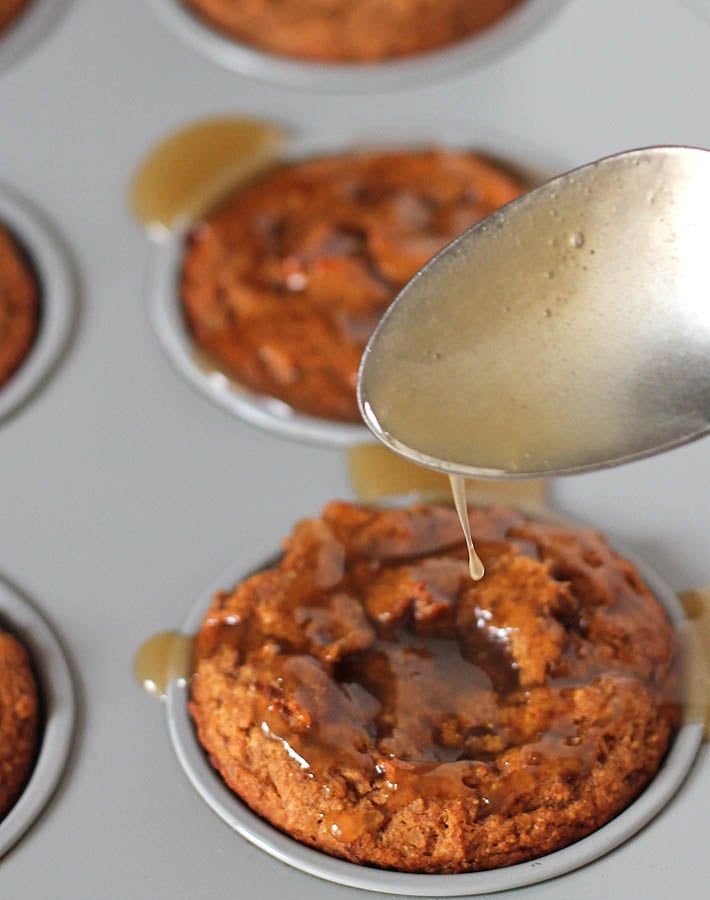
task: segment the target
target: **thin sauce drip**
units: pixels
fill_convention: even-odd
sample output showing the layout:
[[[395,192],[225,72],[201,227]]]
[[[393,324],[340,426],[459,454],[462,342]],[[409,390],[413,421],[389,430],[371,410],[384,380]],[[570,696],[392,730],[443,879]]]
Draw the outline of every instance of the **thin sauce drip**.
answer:
[[[456,475],[449,476],[454,503],[464,534],[469,556],[469,570],[472,580],[477,581],[482,579],[485,573],[485,569],[482,562],[476,552],[472,538],[468,514],[466,483],[463,477]]]
[[[178,222],[191,220],[203,213],[229,191],[274,163],[286,138],[285,132],[273,125],[253,119],[215,118],[192,124],[173,133],[153,148],[139,166],[133,178],[130,190],[131,207],[138,222],[149,231],[159,235],[174,227]]]
[[[134,657],[134,678],[147,692],[164,699],[167,694],[168,685],[174,681],[185,682],[191,675],[194,637],[178,631],[164,631],[151,636],[140,646]]]

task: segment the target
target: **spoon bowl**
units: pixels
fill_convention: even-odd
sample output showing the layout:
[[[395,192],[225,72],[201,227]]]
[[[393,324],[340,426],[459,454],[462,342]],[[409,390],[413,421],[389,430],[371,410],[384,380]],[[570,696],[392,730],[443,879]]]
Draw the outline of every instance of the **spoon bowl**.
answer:
[[[523,195],[462,234],[429,262],[399,294],[374,332],[362,359],[358,382],[359,407],[370,430],[391,449],[416,462],[447,473],[473,477],[508,478],[569,474],[613,466],[660,452],[706,435],[710,430],[710,151],[668,146],[627,151],[572,170]]]

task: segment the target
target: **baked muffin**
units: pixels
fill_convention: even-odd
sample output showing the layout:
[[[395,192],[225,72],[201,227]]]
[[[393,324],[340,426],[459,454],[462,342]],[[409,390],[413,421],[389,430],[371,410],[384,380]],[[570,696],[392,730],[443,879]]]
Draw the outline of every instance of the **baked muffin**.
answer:
[[[468,37],[489,26],[519,4],[522,0],[184,0],[186,6],[210,26],[237,40],[273,54],[311,61],[367,63],[409,56],[437,49]]]
[[[678,722],[674,639],[665,613],[641,580],[634,565],[617,555],[598,532],[542,523],[509,508],[471,509],[469,521],[487,572],[482,582],[471,582],[457,515],[449,507],[423,506],[387,511],[338,502],[326,506],[321,518],[300,522],[286,542],[282,561],[214,598],[197,638],[190,707],[202,745],[230,788],[261,816],[301,842],[353,862],[413,872],[454,873],[508,866],[555,851],[594,831],[626,807],[652,779],[666,753]]]
[[[364,346],[387,306],[411,277],[451,239],[525,190],[524,183],[492,163],[471,153],[437,150],[376,152],[333,156],[280,165],[241,189],[193,229],[188,238],[181,273],[181,295],[186,321],[196,343],[228,374],[252,390],[276,397],[302,413],[335,420],[360,421],[356,398],[357,371]]]
[[[39,717],[38,692],[28,653],[16,639],[5,631],[0,630],[0,821],[7,814],[21,793],[33,767],[38,745]]]
[[[25,358],[31,347],[37,332],[39,312],[39,293],[36,279],[25,254],[7,230],[0,224],[0,387],[12,376]]]
[[[31,0],[0,0],[0,34],[6,30],[24,10]]]

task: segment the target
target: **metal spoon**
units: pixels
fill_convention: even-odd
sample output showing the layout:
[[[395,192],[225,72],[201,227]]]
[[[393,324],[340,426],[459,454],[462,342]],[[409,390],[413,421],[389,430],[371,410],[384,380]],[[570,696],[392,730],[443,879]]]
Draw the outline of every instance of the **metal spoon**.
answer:
[[[651,147],[610,156],[557,177],[502,208],[457,238],[416,275],[392,304],[368,344],[360,367],[358,390],[361,413],[372,432],[391,449],[430,468],[464,476],[506,478],[567,474],[612,466],[669,449],[710,432],[710,152],[690,147]]]

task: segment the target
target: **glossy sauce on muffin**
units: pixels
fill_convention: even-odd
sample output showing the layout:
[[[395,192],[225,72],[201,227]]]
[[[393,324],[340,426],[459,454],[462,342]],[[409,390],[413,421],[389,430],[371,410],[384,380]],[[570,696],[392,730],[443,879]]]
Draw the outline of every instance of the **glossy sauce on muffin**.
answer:
[[[216,597],[198,635],[190,707],[203,746],[228,785],[259,814],[300,841],[354,862],[413,872],[450,873],[509,866],[560,849],[603,825],[631,802],[657,772],[678,723],[674,639],[667,617],[630,562],[620,558],[597,532],[543,523],[508,508],[471,509],[471,528],[487,570],[482,582],[471,582],[457,514],[448,507],[421,506],[390,511],[334,502],[318,518],[300,522],[286,542],[282,561]]]
[[[239,41],[270,53],[311,61],[342,62],[374,62],[425,53],[462,40],[491,25],[519,4],[522,0],[184,0],[186,6],[212,27]]]
[[[360,421],[355,392],[358,365],[364,346],[386,308],[403,286],[438,250],[468,227],[525,191],[525,185],[510,173],[472,153],[437,150],[373,152],[335,156],[282,164],[237,192],[190,232],[183,261],[180,292],[187,324],[197,344],[229,375],[252,390],[278,398],[300,412],[333,420]]]
[[[39,313],[39,292],[37,282],[31,267],[23,251],[7,230],[0,224],[0,388],[15,373],[29,352],[36,335]]]
[[[28,653],[14,637],[0,629],[0,821],[9,812],[19,796],[30,774],[37,752],[39,722],[39,705],[37,688]]]

